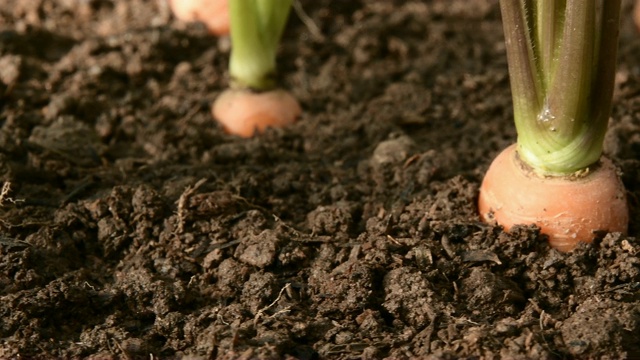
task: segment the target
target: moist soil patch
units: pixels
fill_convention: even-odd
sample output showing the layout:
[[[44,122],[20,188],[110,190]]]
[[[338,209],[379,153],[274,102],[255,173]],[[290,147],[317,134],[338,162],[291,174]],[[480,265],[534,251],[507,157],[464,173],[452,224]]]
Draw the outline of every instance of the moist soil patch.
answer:
[[[640,181],[640,41],[630,18],[630,4],[625,2],[613,113],[605,151],[620,168],[631,208],[630,235],[604,234],[594,243],[565,255],[550,249],[536,227],[521,226],[508,233],[479,221],[476,206],[479,184],[492,159],[515,139],[509,83],[499,8],[496,0],[406,1],[301,1],[308,19],[293,11],[279,53],[280,81],[298,97],[305,111],[299,123],[247,140],[227,135],[210,118],[210,103],[228,84],[229,39],[211,37],[201,25],[176,23],[163,0],[5,0],[0,3],[0,209],[0,357],[189,358],[338,358],[640,358],[640,245],[638,241]]]

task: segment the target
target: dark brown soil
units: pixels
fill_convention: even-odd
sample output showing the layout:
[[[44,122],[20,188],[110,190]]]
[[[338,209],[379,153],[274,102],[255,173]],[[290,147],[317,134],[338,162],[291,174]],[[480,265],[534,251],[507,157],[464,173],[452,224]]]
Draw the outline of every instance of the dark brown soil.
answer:
[[[0,357],[189,358],[506,358],[640,358],[640,212],[640,41],[625,6],[614,109],[605,151],[621,168],[632,211],[629,237],[613,233],[568,255],[551,250],[534,227],[520,227],[509,233],[479,222],[475,203],[480,181],[492,158],[515,139],[509,85],[499,10],[495,0],[362,1],[303,1],[303,6],[320,33],[293,13],[279,56],[282,81],[300,100],[305,114],[297,125],[247,140],[225,135],[209,116],[209,104],[227,85],[228,40],[211,38],[201,26],[175,23],[162,0],[3,0],[0,4],[0,174],[4,187],[0,200]]]

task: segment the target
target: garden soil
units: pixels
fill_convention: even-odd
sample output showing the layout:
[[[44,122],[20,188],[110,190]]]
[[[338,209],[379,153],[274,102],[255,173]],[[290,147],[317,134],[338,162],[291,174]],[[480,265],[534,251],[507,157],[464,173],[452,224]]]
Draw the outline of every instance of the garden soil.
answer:
[[[378,359],[531,358],[640,358],[640,211],[640,36],[630,22],[630,4],[625,2],[612,118],[604,149],[621,171],[631,209],[629,235],[603,234],[592,244],[565,255],[549,248],[543,235],[533,226],[520,226],[508,233],[479,221],[476,205],[479,183],[493,158],[516,139],[499,8],[495,0],[367,1],[303,1],[291,16],[279,53],[280,80],[300,101],[305,112],[297,124],[246,140],[228,135],[211,119],[210,104],[228,85],[229,39],[211,37],[201,25],[177,23],[163,0],[3,0],[0,4],[0,282],[0,358]]]

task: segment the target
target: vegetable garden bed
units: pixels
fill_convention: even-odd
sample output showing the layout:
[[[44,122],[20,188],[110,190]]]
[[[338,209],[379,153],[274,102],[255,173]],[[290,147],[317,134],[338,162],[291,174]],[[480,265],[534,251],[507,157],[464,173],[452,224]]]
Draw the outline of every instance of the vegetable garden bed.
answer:
[[[292,11],[277,57],[282,82],[300,102],[304,113],[296,124],[248,139],[228,135],[211,119],[210,104],[228,85],[229,40],[211,36],[201,25],[175,22],[163,1],[58,0],[0,1],[0,172],[3,186],[0,198],[0,357],[166,358],[187,355],[206,358],[461,358],[640,357],[640,257],[638,200],[640,196],[640,42],[631,18],[631,2],[624,2],[612,116],[604,151],[621,171],[630,207],[629,236],[611,233],[566,255],[552,249],[534,226],[519,226],[507,233],[481,222],[476,208],[481,180],[495,155],[516,139],[500,9],[496,0],[366,1],[301,1],[309,20]]]

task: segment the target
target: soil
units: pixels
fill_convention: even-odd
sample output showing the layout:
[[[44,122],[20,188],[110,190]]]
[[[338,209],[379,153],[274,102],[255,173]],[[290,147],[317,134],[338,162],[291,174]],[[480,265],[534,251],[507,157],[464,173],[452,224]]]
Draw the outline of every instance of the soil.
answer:
[[[298,97],[305,111],[299,123],[246,140],[227,135],[210,118],[210,103],[227,85],[228,39],[211,37],[201,25],[176,23],[163,0],[3,0],[0,5],[0,217],[0,358],[293,358],[297,359],[458,358],[640,358],[640,209],[640,42],[625,1],[614,106],[605,152],[620,168],[631,208],[630,235],[607,234],[567,255],[551,249],[535,226],[521,226],[508,233],[478,221],[476,203],[479,184],[493,157],[515,140],[509,84],[499,9],[495,0],[363,1],[302,1],[308,20],[293,12],[278,56],[282,84]]]

